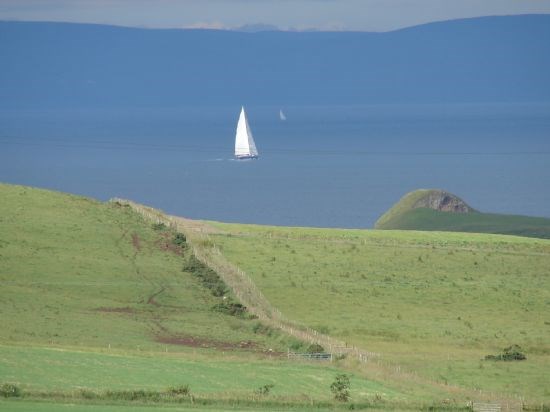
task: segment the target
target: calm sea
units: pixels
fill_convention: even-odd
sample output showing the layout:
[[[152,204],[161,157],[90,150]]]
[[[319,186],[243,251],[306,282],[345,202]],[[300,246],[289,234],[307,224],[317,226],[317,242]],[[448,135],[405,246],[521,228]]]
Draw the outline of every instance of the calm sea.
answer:
[[[236,161],[232,159],[235,129],[240,107],[218,107],[146,109],[0,111],[0,181],[41,187],[90,196],[102,200],[117,196],[131,199],[183,216],[232,222],[329,227],[371,227],[377,218],[406,192],[419,188],[441,188],[459,195],[475,208],[486,211],[550,217],[550,104],[458,104],[454,105],[407,105],[308,107],[282,107],[288,120],[279,120],[279,107],[246,107],[260,156],[256,161]]]

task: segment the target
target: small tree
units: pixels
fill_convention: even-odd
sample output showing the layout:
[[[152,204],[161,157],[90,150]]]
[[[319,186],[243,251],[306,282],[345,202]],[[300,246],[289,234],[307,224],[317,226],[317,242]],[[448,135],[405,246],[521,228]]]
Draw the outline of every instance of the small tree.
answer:
[[[334,395],[334,399],[341,402],[346,402],[349,400],[350,396],[349,390],[350,386],[350,380],[348,375],[344,374],[339,374],[335,376],[335,380],[330,387],[331,391]]]
[[[267,384],[260,387],[255,390],[255,394],[262,396],[265,396],[269,394],[271,390],[274,386],[273,384]]]
[[[184,234],[180,233],[176,233],[173,238],[173,243],[178,246],[184,248],[186,245],[186,237]]]

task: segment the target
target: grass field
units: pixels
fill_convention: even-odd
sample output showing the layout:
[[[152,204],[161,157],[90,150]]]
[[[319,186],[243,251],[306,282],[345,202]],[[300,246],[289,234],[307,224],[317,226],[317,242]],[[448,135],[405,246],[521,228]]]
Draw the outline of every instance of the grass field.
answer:
[[[331,364],[292,363],[283,357],[288,347],[304,345],[278,331],[258,326],[258,321],[247,316],[231,316],[214,309],[224,298],[214,295],[193,273],[182,271],[189,252],[176,245],[172,231],[152,226],[128,208],[112,203],[105,204],[81,197],[18,186],[0,185],[0,311],[3,317],[0,338],[0,382],[16,383],[31,397],[40,392],[63,394],[55,403],[7,401],[0,404],[16,410],[60,410],[54,407],[108,412],[117,406],[83,404],[81,399],[63,400],[75,391],[138,390],[164,391],[169,386],[189,384],[193,395],[211,400],[249,400],[261,385],[274,384],[270,396],[279,406],[289,402],[292,410],[301,410],[304,401],[330,402],[329,386],[338,372],[352,375],[352,402],[368,402],[381,398],[389,409],[415,409],[420,405],[445,402],[463,406],[479,388],[486,392],[495,391],[537,402],[550,400],[549,378],[550,362],[550,241],[493,235],[289,228],[213,223],[221,232],[209,237],[228,259],[246,271],[269,299],[288,318],[382,355],[380,362],[361,364],[351,357]],[[526,361],[506,363],[480,361],[487,354],[492,354],[511,344],[520,344],[528,356]],[[167,409],[186,410],[195,406],[167,405]],[[230,401],[219,407],[232,409]],[[252,411],[255,405],[242,404]],[[208,404],[214,411],[219,404]]]
[[[270,410],[299,412],[306,411],[315,411],[319,412],[334,411],[343,411],[350,410],[349,405],[315,405],[313,406],[305,404],[282,405],[256,404],[251,405],[242,403],[234,405],[221,404],[202,404],[194,405],[190,404],[180,405],[150,405],[99,404],[73,403],[34,401],[4,401],[0,400],[0,410],[7,412],[124,412],[188,412],[202,410],[213,412],[236,411],[246,411],[250,412]],[[403,409],[398,405],[392,405],[391,410],[397,412],[404,411],[427,410],[437,410],[433,405],[423,404],[419,404],[415,409],[407,408]],[[368,406],[368,410],[388,410],[387,406],[374,404]],[[446,410],[462,411],[467,410],[464,406],[458,407],[454,409],[447,407]]]
[[[84,404],[65,403],[53,402],[19,401],[0,401],[0,410],[7,412],[63,412],[67,411],[72,412],[181,412],[196,411],[198,407],[177,405],[165,406],[161,406],[121,405],[106,405]],[[222,409],[214,407],[205,409],[212,412],[219,412],[236,409]],[[252,411],[255,409],[245,409]]]
[[[217,406],[167,405],[160,406],[150,405],[107,405],[85,404],[42,402],[16,401],[4,402],[0,401],[0,410],[7,412],[63,412],[67,411],[72,412],[187,412],[201,410],[206,410],[211,412],[238,411],[265,411],[266,408],[255,406],[257,407],[243,406],[241,405],[233,407],[215,405]],[[279,408],[276,410],[290,410],[298,412],[302,411],[311,410],[311,408],[303,407],[305,408],[292,407],[294,408],[284,409]],[[333,410],[335,408],[314,408],[318,412]]]
[[[116,390],[144,390],[162,391],[172,386],[189,385],[192,393],[203,395],[217,395],[224,397],[246,398],[252,396],[259,387],[268,384],[274,385],[269,394],[274,396],[329,400],[331,395],[329,388],[336,374],[342,371],[332,365],[303,363],[238,357],[229,354],[225,357],[202,353],[190,356],[156,353],[141,354],[137,353],[112,353],[72,350],[61,348],[35,348],[2,346],[0,350],[1,357],[0,374],[5,381],[20,382],[23,390],[32,391],[58,391],[69,392],[82,389],[97,391]],[[372,399],[377,393],[387,400],[403,398],[400,394],[382,384],[355,376],[352,380],[352,396],[356,401]]]
[[[221,313],[213,308],[224,299],[215,296],[191,273],[182,271],[187,252],[173,244],[174,233],[156,228],[127,208],[75,196],[18,186],[0,185],[0,311],[2,315],[2,330],[0,336],[0,383],[13,382],[27,392],[45,391],[66,393],[83,388],[95,391],[144,389],[161,391],[170,386],[189,384],[193,394],[202,396],[248,398],[262,385],[273,384],[272,397],[284,399],[331,399],[330,385],[336,374],[346,372],[337,365],[292,363],[283,356],[289,346],[303,344],[273,329],[258,327],[258,320]],[[415,393],[411,388],[366,378],[361,373],[347,370],[352,376],[352,397],[365,400],[377,394],[387,400],[428,399],[433,395],[444,396],[442,392],[429,389]]]
[[[550,398],[550,241],[497,235],[431,232],[287,228],[217,223],[213,225],[226,233],[210,236],[213,241],[231,261],[247,272],[269,300],[287,317],[366,349],[382,353],[383,359],[440,382],[546,400]],[[495,353],[512,344],[520,344],[527,354],[527,360],[522,362],[496,362],[482,361],[485,355]]]

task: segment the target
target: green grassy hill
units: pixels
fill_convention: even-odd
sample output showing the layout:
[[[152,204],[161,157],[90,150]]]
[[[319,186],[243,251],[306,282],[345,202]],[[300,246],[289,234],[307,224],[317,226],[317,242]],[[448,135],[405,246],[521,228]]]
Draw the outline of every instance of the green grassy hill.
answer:
[[[213,294],[190,261],[190,246],[180,247],[175,232],[146,221],[127,206],[20,186],[0,185],[0,311],[3,317],[0,338],[0,383],[16,383],[32,399],[50,398],[54,402],[92,402],[91,410],[114,410],[106,404],[128,405],[128,400],[91,399],[90,394],[129,390],[164,391],[167,387],[188,384],[194,396],[211,407],[288,408],[299,411],[313,406],[332,408],[329,386],[338,372],[351,374],[353,404],[379,408],[416,410],[429,406],[460,408],[470,399],[506,399],[540,403],[550,401],[547,376],[550,364],[550,240],[484,234],[291,228],[215,223],[203,247],[214,249],[247,273],[269,301],[288,319],[381,355],[362,364],[352,354],[331,364],[288,361],[284,355],[288,347],[304,349],[304,344],[246,315],[234,316],[219,310],[226,300]],[[523,362],[482,361],[486,354],[495,354],[511,344],[520,344],[528,358]],[[0,401],[0,410],[18,404],[18,410],[53,410],[33,402]],[[270,395],[260,398],[255,391],[261,386],[273,384]],[[230,292],[224,293],[230,302],[235,299]]]
[[[230,260],[247,272],[269,300],[287,317],[366,349],[382,353],[381,360],[439,382],[550,401],[550,388],[547,377],[550,366],[550,241],[546,240],[499,235],[433,232],[348,230],[292,228],[229,224],[215,224],[227,233],[210,237]],[[513,344],[521,345],[527,354],[527,360],[520,362],[491,362],[482,360],[485,355],[497,353]]]
[[[466,213],[455,213],[447,211],[436,210],[422,205],[422,200],[438,191],[421,189],[408,193],[382,216],[378,220],[375,224],[376,229],[439,231],[466,232],[503,234],[550,239],[550,218],[545,218],[514,215],[483,213],[471,209]]]
[[[183,350],[189,347],[254,348],[260,352],[269,348],[285,351],[289,342],[253,333],[254,321],[224,314],[211,309],[223,299],[213,296],[193,274],[182,271],[186,256],[173,242],[174,234],[166,230],[155,230],[129,209],[76,196],[23,187],[1,185],[0,190],[0,215],[2,229],[0,236],[3,330],[0,343],[69,345],[75,347],[96,347],[118,349],[163,350],[171,342],[184,344],[169,346],[173,350]]]
[[[82,390],[92,391],[143,390],[162,391],[171,386],[189,384],[193,395],[209,399],[251,399],[256,389],[265,384],[274,384],[269,400],[287,402],[329,401],[331,397],[329,387],[336,374],[344,372],[335,365],[288,362],[285,355],[288,347],[302,348],[305,344],[268,327],[263,327],[248,315],[234,316],[219,311],[219,304],[228,300],[213,294],[193,272],[182,271],[190,251],[175,244],[175,233],[161,227],[154,227],[130,209],[113,203],[102,203],[86,198],[26,187],[0,184],[0,312],[2,316],[0,339],[0,383],[14,383],[31,396],[47,397],[74,402]],[[358,401],[366,401],[379,392],[386,400],[410,398],[390,383],[364,379],[361,373],[352,371],[353,395]],[[434,395],[432,390],[422,392],[425,400]],[[0,409],[9,410],[4,404],[0,402]],[[231,292],[224,294],[231,300]]]

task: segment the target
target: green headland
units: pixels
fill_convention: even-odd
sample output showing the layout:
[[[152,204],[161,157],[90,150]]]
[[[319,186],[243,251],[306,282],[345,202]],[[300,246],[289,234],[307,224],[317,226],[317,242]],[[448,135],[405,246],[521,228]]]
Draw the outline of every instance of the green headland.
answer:
[[[550,238],[550,219],[546,218],[492,213],[482,213],[472,208],[461,199],[454,195],[441,190],[429,189],[421,189],[409,193],[402,197],[397,203],[378,219],[375,225],[375,229],[389,229],[431,231],[442,231],[488,233],[493,233],[542,238]]]

